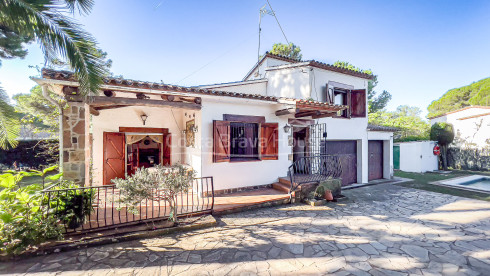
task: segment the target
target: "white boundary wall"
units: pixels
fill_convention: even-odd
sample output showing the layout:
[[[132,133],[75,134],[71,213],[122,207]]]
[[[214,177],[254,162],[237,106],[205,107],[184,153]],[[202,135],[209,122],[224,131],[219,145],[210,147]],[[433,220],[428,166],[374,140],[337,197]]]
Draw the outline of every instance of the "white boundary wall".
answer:
[[[438,156],[433,154],[433,149],[436,144],[436,141],[418,141],[414,142],[410,142],[396,143],[394,145],[400,145],[400,171],[423,173],[429,171],[434,171],[438,170]]]

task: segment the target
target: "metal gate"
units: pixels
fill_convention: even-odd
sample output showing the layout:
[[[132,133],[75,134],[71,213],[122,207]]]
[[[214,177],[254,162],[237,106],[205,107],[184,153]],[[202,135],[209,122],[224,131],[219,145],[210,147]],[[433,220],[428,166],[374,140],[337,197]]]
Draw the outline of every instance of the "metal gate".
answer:
[[[309,151],[309,155],[312,156],[316,156],[322,154],[326,154],[327,127],[325,122],[320,124],[314,124],[309,126],[308,139]]]

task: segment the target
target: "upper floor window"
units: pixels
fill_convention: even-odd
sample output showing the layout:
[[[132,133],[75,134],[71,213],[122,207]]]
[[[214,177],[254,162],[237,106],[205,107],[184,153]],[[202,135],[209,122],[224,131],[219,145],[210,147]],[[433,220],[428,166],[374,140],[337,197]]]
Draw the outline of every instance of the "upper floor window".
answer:
[[[366,89],[350,89],[350,86],[344,85],[337,85],[342,87],[333,86],[330,82],[327,86],[326,101],[332,104],[349,106],[344,110],[338,112],[337,116],[346,118],[357,117],[366,117],[367,114],[366,109]]]

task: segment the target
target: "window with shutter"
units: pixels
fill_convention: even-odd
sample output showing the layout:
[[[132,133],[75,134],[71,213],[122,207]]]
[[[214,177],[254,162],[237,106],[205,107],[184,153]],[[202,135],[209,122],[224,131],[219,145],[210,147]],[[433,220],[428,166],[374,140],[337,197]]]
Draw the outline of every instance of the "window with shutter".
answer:
[[[261,127],[261,155],[261,160],[278,160],[278,149],[279,143],[278,138],[279,134],[278,129],[278,123],[262,123],[260,127]]]
[[[226,121],[213,121],[213,162],[230,162],[230,122]]]
[[[231,142],[230,149],[231,156],[230,154],[231,161],[238,161],[257,160],[259,159],[258,140],[258,124],[256,123],[230,122],[230,138]]]
[[[366,117],[366,91],[365,89],[362,89],[358,90],[352,90],[351,93],[351,102],[350,107],[351,113],[351,117]]]

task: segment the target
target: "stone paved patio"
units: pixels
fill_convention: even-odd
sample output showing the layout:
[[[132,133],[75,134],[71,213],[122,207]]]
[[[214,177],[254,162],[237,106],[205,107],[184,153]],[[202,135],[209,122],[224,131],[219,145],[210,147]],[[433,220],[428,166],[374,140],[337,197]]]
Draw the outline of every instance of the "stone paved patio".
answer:
[[[303,205],[289,205],[224,216],[220,220],[220,227],[158,238],[116,244],[27,259],[18,262],[0,264],[0,273],[38,273],[80,275],[262,275],[298,274],[375,275],[490,275],[490,202],[473,200],[400,187],[388,184],[372,186],[345,191],[350,200],[339,204],[331,204],[327,207],[311,207]]]

